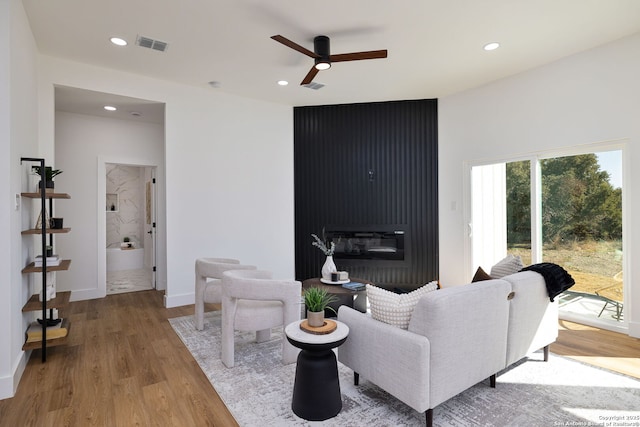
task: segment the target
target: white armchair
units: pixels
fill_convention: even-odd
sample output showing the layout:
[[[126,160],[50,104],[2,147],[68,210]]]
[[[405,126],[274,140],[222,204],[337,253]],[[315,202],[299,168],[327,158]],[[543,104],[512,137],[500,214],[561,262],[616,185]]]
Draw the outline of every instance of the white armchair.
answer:
[[[198,258],[195,263],[195,321],[197,330],[202,330],[204,326],[204,303],[222,303],[222,274],[226,271],[234,269],[241,270],[256,270],[255,266],[240,264],[240,260],[223,258]]]
[[[271,334],[271,328],[279,326],[285,326],[300,319],[301,289],[301,283],[293,280],[274,280],[270,272],[257,270],[233,270],[223,273],[222,290],[222,330],[221,357],[224,364],[228,367],[234,367],[234,331],[256,331],[256,342],[263,342],[269,339]],[[287,339],[283,336],[282,342],[283,360],[284,365],[295,362],[298,350],[289,343]]]

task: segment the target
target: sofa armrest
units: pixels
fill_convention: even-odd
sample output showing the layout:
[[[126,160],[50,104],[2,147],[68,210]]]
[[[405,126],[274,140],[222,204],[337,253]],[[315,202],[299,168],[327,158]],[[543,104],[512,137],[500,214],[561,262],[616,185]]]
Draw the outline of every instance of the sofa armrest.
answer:
[[[502,278],[511,283],[514,296],[510,301],[509,326],[507,344],[506,366],[513,364],[532,352],[547,346],[556,341],[558,334],[558,299],[551,304],[543,276],[536,272],[530,271],[524,271]]]
[[[338,360],[365,379],[372,382],[419,412],[423,412],[429,408],[430,343],[426,337],[384,323],[373,319],[368,315],[342,305],[338,312],[338,320],[349,326],[349,335],[345,343],[338,348]]]

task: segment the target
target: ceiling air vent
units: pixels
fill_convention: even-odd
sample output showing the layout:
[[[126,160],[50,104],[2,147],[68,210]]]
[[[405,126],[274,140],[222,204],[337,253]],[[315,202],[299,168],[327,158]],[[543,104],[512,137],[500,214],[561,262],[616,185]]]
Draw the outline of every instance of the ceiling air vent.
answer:
[[[168,47],[168,43],[138,35],[136,42],[137,45],[143,47],[148,48],[162,52],[165,52]]]
[[[325,86],[324,84],[312,82],[311,83],[303,85],[303,86],[311,89],[318,90]]]

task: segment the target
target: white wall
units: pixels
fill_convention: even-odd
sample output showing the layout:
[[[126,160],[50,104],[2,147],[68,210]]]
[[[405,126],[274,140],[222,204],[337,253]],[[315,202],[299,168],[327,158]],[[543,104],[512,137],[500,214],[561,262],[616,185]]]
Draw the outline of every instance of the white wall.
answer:
[[[9,2],[2,0],[0,4],[0,154],[0,170],[2,174],[0,178],[0,200],[8,201],[12,190],[14,186],[11,178],[13,174],[15,159],[12,159],[11,146],[10,116],[11,102],[9,61],[10,55],[10,11]],[[21,286],[12,280],[13,275],[10,270],[14,267],[11,256],[13,252],[12,243],[13,239],[0,239],[0,291],[10,297],[0,299],[0,320],[1,324],[9,325],[11,333],[2,336],[0,343],[0,399],[13,395],[12,372],[12,364],[15,352],[12,345],[13,332],[18,328],[14,324],[16,319],[12,305],[15,295],[19,293],[16,287]],[[0,234],[8,236],[20,231],[12,229],[12,214],[9,203],[1,203],[0,208]]]
[[[464,162],[479,162],[489,159],[501,160],[544,150],[555,150],[604,141],[624,139],[628,140],[627,165],[640,164],[640,78],[640,34],[557,61],[531,71],[475,89],[441,99],[439,105],[440,278],[443,283],[462,284],[470,279],[473,267],[468,260],[461,260],[461,249],[466,247],[464,207],[469,201],[463,195],[464,182],[468,177],[465,173]],[[627,219],[625,226],[625,256],[629,274],[625,273],[625,280],[630,282],[630,306],[625,306],[625,316],[629,321],[629,333],[640,338],[640,263],[630,263],[634,251],[640,250],[640,227],[634,226],[631,221],[640,211],[640,186],[630,184],[640,182],[640,168],[627,168],[625,178],[625,199]]]
[[[26,354],[21,350],[27,321],[20,310],[29,296],[28,278],[20,273],[26,263],[26,254],[29,248],[23,247],[23,239],[20,233],[28,209],[14,210],[15,194],[27,190],[26,166],[20,165],[20,157],[37,157],[37,113],[36,70],[37,50],[22,4],[19,0],[0,0],[0,172],[0,237],[0,291],[0,322],[3,326],[3,331],[0,335],[0,399],[13,396],[27,361]]]
[[[67,271],[57,273],[57,290],[71,290],[73,300],[101,297],[106,295],[106,260],[106,218],[105,205],[106,172],[104,162],[128,163],[157,166],[158,177],[164,177],[164,129],[162,125],[63,112],[59,111],[55,113],[55,167],[64,171],[55,178],[56,191],[67,193],[72,197],[68,200],[55,200],[55,217],[63,217],[65,226],[71,228],[71,233],[55,236],[55,251],[63,258],[72,260],[71,268]],[[165,281],[166,271],[164,262],[159,275]],[[164,193],[164,180],[160,179],[159,192]]]
[[[293,167],[293,115],[290,107],[236,97],[208,88],[191,87],[53,58],[41,56],[39,91],[40,97],[40,141],[44,148],[54,145],[54,110],[53,87],[57,84],[166,103],[165,148],[166,219],[158,213],[159,227],[166,227],[166,303],[169,307],[194,303],[194,260],[203,256],[232,257],[274,272],[277,277],[294,278]],[[63,182],[66,171],[55,181]],[[71,269],[79,268],[74,260]],[[63,157],[55,155],[58,162]]]

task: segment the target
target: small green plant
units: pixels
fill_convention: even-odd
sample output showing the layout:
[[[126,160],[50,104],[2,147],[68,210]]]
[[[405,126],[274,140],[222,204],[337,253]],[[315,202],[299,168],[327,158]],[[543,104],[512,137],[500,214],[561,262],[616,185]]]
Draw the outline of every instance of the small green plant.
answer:
[[[49,166],[45,166],[45,171],[44,175],[45,181],[52,181],[54,177],[62,173],[64,171],[60,170],[54,170]],[[40,166],[34,166],[33,169],[35,173],[41,176],[41,180],[43,175]]]
[[[313,312],[319,312],[323,311],[327,308],[337,314],[335,310],[328,305],[339,300],[335,295],[328,294],[326,290],[315,287],[312,287],[304,291],[304,301],[308,311]]]
[[[130,238],[128,237],[124,237],[123,240],[123,242],[128,243],[126,242],[130,242]]]

